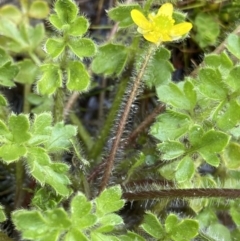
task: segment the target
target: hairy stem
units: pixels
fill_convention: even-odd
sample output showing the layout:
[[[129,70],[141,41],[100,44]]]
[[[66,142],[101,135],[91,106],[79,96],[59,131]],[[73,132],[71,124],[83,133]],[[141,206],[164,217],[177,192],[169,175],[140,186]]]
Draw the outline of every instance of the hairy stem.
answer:
[[[152,55],[156,47],[152,45],[146,55],[137,75],[133,81],[132,89],[128,98],[121,117],[120,118],[119,124],[117,128],[115,138],[108,156],[106,159],[106,166],[104,174],[102,180],[99,192],[102,192],[107,185],[109,180],[110,176],[113,166],[115,157],[117,153],[123,132],[127,121],[132,104],[135,99],[137,95],[140,84],[147,66]]]
[[[56,123],[62,121],[63,121],[64,104],[64,92],[62,88],[58,88],[55,95],[54,100],[54,111],[53,109],[54,117],[54,123]]]
[[[16,163],[15,170],[16,184],[15,197],[15,201],[14,205],[15,209],[20,208],[22,206],[23,198],[23,187],[25,172],[24,173],[24,168],[22,160],[18,160]]]
[[[155,191],[154,190],[150,191],[145,191],[127,192],[123,193],[122,198],[129,200],[129,201],[134,200],[144,200],[151,199],[172,198],[224,198],[235,199],[240,198],[240,189],[223,189],[209,188],[205,189],[202,188],[198,189],[174,189]]]
[[[101,153],[108,137],[110,133],[113,123],[116,118],[117,113],[121,104],[122,99],[127,87],[128,81],[129,83],[129,77],[128,79],[127,77],[122,79],[118,86],[118,90],[117,91],[116,96],[112,104],[112,106],[109,113],[108,114],[103,127],[102,128],[98,138],[90,153],[89,154],[89,158],[95,160],[97,160],[101,155]]]

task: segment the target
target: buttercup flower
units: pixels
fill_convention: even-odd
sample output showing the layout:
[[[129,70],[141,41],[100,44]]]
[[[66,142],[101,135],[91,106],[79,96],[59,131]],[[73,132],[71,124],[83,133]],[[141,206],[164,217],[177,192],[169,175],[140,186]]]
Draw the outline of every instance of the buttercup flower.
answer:
[[[165,3],[158,10],[157,14],[151,12],[148,16],[148,20],[139,10],[133,9],[131,12],[131,16],[134,22],[138,27],[138,32],[142,34],[145,39],[158,45],[162,42],[179,40],[181,38],[191,30],[192,24],[188,22],[185,22],[174,25],[175,21],[172,17],[173,11],[173,5],[170,3]]]

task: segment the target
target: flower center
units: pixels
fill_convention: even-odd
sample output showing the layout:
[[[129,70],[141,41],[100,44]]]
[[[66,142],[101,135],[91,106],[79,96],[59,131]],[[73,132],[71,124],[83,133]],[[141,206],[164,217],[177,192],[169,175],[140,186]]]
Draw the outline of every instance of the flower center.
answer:
[[[165,31],[168,32],[173,26],[175,21],[167,16],[163,15],[158,15],[160,16],[154,16],[150,21],[152,20],[152,25],[153,23],[154,28],[156,31],[165,32]]]

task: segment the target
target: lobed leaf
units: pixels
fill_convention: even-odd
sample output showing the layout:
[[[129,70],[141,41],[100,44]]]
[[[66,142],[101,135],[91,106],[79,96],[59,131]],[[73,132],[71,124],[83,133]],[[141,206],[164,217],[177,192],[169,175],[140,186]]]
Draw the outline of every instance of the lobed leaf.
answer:
[[[184,154],[185,152],[185,148],[183,144],[179,142],[175,141],[165,141],[158,145],[158,148],[162,155],[162,159],[165,160],[171,160],[176,158]]]
[[[161,86],[165,84],[168,84],[171,79],[173,70],[173,67],[169,61],[170,53],[167,49],[163,48],[158,48],[147,67],[143,78],[146,83],[149,87],[156,86],[156,87]]]
[[[142,229],[143,227],[143,230],[153,237],[157,239],[160,239],[164,237],[165,233],[163,228],[157,217],[152,213],[148,212],[144,217],[144,222],[141,226]]]
[[[52,58],[56,58],[57,57],[63,52],[65,48],[65,44],[63,40],[64,39],[57,39],[49,38],[46,43],[46,49],[48,53]]]
[[[54,6],[54,10],[55,10],[60,20],[65,24],[65,23],[69,24],[73,22],[76,18],[78,13],[78,8],[75,3],[70,0],[57,0],[57,1]]]
[[[96,52],[96,47],[94,43],[91,39],[85,38],[81,38],[83,39],[70,39],[68,43],[69,48],[71,49],[73,53],[77,55],[79,58],[84,57],[89,57],[93,56]]]
[[[222,77],[219,71],[215,69],[209,68],[204,68],[199,71],[199,78],[200,82],[199,86],[199,90],[202,94],[211,99],[220,100],[222,101],[223,100],[226,98],[228,90],[225,85],[226,84],[222,81]]]
[[[127,59],[128,55],[128,51],[126,47],[122,45],[118,45],[110,43],[99,47],[98,52],[95,58],[94,58],[91,66],[94,73],[99,74],[112,75],[114,74],[119,75],[123,70],[126,64]]]
[[[195,167],[192,159],[187,155],[180,161],[176,169],[175,177],[178,182],[183,182],[191,180],[195,172]]]
[[[93,226],[97,221],[97,217],[93,214],[90,213],[92,208],[92,206],[91,202],[87,201],[86,196],[81,193],[79,193],[72,199],[71,204],[71,218],[73,225],[74,225],[78,228],[84,229],[85,228]]]
[[[239,59],[240,59],[240,39],[238,35],[234,34],[229,34],[228,36],[227,43],[226,48],[227,46],[228,51]]]
[[[71,23],[69,27],[68,34],[74,36],[80,36],[84,35],[87,31],[89,27],[89,23],[88,21],[85,17],[81,16],[79,17],[77,17],[74,22]]]
[[[158,116],[156,121],[151,127],[151,134],[155,137],[161,141],[174,140],[180,137],[186,133],[191,126],[191,120],[189,116],[178,112],[171,111],[167,111],[167,112]]]
[[[42,76],[39,81],[38,79],[37,86],[38,92],[39,92],[43,95],[52,95],[56,90],[58,88],[62,86],[62,74],[60,69],[58,65],[52,64],[45,64],[40,67],[40,68],[42,71]]]
[[[67,88],[72,91],[74,90],[77,91],[83,91],[87,89],[90,83],[90,77],[85,67],[82,63],[78,62],[69,62],[67,68]]]
[[[122,208],[124,204],[124,200],[121,199],[122,193],[121,189],[119,185],[117,185],[104,190],[95,200],[96,206],[96,213],[98,217],[101,217],[109,213],[111,213],[117,211]]]
[[[23,61],[19,61],[17,65],[19,69],[19,71],[16,77],[15,76],[15,81],[19,83],[26,84],[32,85],[35,80],[37,75],[38,75],[39,71],[39,69],[37,65],[32,62],[32,60],[28,59],[24,59]]]
[[[119,22],[119,27],[124,28],[128,27],[134,23],[131,17],[131,11],[134,9],[140,10],[140,8],[139,4],[129,4],[127,5],[120,5],[116,7],[111,9],[107,12],[109,17],[113,20],[117,22]]]
[[[30,6],[29,11],[28,13],[30,17],[37,19],[43,19],[47,17],[50,11],[50,10],[47,3],[43,1],[39,0],[32,2],[32,4]]]

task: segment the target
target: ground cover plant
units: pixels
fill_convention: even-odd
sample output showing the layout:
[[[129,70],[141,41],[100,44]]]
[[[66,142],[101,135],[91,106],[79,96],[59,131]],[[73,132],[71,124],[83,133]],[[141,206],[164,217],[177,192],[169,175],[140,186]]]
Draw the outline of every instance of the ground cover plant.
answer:
[[[240,65],[240,28],[237,24],[240,6],[239,1],[165,1],[155,0],[118,2],[94,1],[94,3],[69,0],[57,0],[53,2],[41,0],[22,0],[13,3],[3,2],[0,8],[0,159],[1,183],[0,202],[1,240],[68,241],[90,240],[123,241],[138,240],[183,241],[198,240],[223,241],[240,240],[239,200],[240,158],[240,98]],[[86,11],[95,6],[97,11]]]

